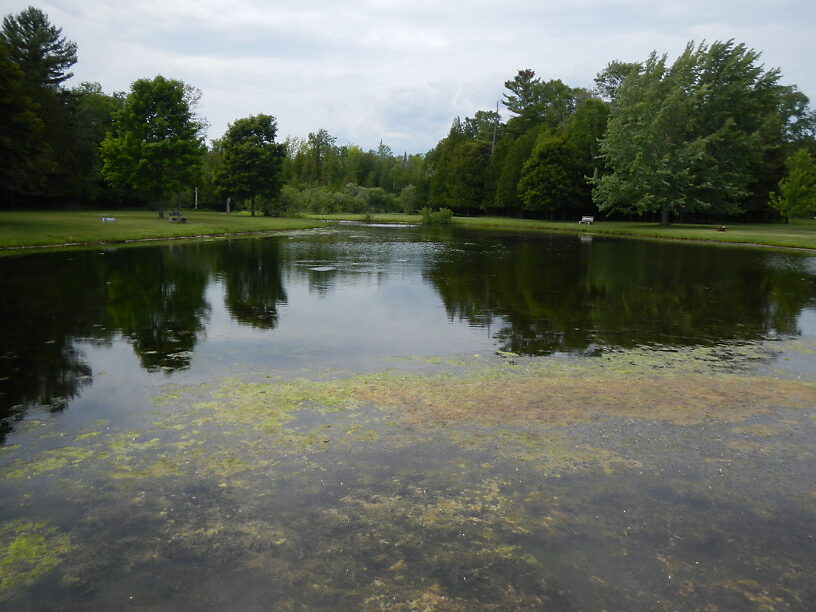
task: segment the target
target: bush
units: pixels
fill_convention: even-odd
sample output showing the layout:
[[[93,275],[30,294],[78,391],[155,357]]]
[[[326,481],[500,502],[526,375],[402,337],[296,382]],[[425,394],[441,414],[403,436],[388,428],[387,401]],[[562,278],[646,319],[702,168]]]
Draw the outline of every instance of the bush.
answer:
[[[448,208],[442,208],[438,211],[434,211],[429,207],[425,207],[419,210],[421,218],[421,223],[424,224],[440,225],[445,224],[451,224],[453,219],[453,212]]]

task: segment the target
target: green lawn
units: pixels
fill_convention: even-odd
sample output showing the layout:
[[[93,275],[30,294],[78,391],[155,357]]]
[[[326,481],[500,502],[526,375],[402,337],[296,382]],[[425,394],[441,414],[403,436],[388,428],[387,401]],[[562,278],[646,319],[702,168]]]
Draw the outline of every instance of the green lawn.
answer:
[[[159,219],[156,212],[142,211],[74,211],[0,212],[0,248],[109,243],[137,240],[203,236],[309,228],[322,226],[322,222],[311,219],[274,218],[260,216],[256,217],[204,211],[184,210],[187,223],[172,223],[168,218]],[[112,222],[102,222],[103,216],[117,219]]]
[[[166,218],[160,220],[155,212],[141,211],[94,211],[0,212],[0,248],[110,243],[139,240],[235,234],[319,227],[323,220],[362,220],[364,216],[356,214],[312,215],[308,219],[253,217],[247,215],[185,210],[186,223],[172,223]],[[571,222],[543,221],[490,217],[456,217],[453,222],[463,227],[519,231],[557,231],[648,238],[741,243],[774,246],[816,249],[816,220],[795,220],[788,224],[730,224],[724,232],[717,231],[717,225],[674,225],[663,227],[656,223],[601,221],[589,226]],[[372,220],[379,222],[420,223],[420,215],[372,214]],[[115,222],[101,222],[102,217],[115,217]]]
[[[793,220],[788,224],[727,224],[725,231],[717,231],[718,224],[675,224],[665,227],[655,223],[637,222],[599,221],[592,225],[581,225],[574,221],[544,221],[497,217],[454,217],[454,224],[464,227],[514,231],[554,231],[645,238],[704,241],[728,243],[743,243],[770,246],[816,249],[816,221],[808,219]],[[376,214],[371,217],[376,222],[393,222],[420,223],[420,215]],[[362,220],[362,215],[348,214],[310,215],[313,219],[340,220]]]
[[[566,231],[593,234],[648,238],[755,244],[760,245],[816,249],[816,220],[793,220],[788,224],[727,224],[725,231],[717,231],[719,224],[675,224],[668,226],[662,226],[656,223],[608,221],[599,221],[592,225],[582,225],[576,222],[541,221],[501,218],[480,217],[476,218],[456,218],[455,222],[464,226],[497,229],[536,231]]]

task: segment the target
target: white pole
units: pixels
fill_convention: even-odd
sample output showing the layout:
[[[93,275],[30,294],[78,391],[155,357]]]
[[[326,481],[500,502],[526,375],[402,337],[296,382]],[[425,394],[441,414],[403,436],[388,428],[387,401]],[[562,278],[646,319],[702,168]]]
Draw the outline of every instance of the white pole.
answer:
[[[197,211],[198,205],[198,189],[196,185],[195,190],[195,204],[194,206]]]

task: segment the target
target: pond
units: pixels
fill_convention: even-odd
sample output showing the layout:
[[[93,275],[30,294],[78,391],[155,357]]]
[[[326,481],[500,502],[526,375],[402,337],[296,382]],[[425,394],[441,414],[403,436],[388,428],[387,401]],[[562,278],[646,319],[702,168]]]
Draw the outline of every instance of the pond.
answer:
[[[816,599],[816,272],[816,257],[808,253],[578,236],[351,225],[265,237],[17,255],[0,260],[0,609],[283,610],[660,610],[808,610]]]

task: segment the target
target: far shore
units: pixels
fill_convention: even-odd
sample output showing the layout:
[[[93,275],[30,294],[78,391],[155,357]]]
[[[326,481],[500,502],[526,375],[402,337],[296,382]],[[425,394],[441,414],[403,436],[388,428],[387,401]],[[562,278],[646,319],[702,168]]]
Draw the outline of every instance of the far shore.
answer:
[[[271,232],[322,227],[326,221],[347,221],[418,224],[421,216],[400,214],[311,214],[300,218],[252,217],[246,214],[188,210],[183,211],[186,222],[173,222],[169,218],[159,219],[156,211],[0,211],[0,252],[7,254],[33,249],[66,249],[87,246],[184,239],[198,239],[259,234]],[[816,250],[816,220],[796,219],[787,224],[675,224],[667,226],[647,222],[597,221],[591,225],[582,225],[577,222],[536,220],[494,217],[454,217],[454,224],[460,227],[496,230],[542,232],[566,232],[580,234],[668,240],[684,240],[719,243]]]
[[[790,223],[760,224],[672,224],[666,227],[654,222],[609,221],[599,220],[590,225],[579,224],[577,219],[573,221],[553,221],[499,217],[454,217],[454,224],[461,227],[497,230],[539,232],[564,232],[593,235],[600,235],[647,239],[678,240],[816,250],[816,220],[804,219],[793,219]],[[368,217],[357,214],[309,214],[310,218],[331,221],[369,221],[385,223],[420,223],[420,215],[386,214],[375,214]]]

